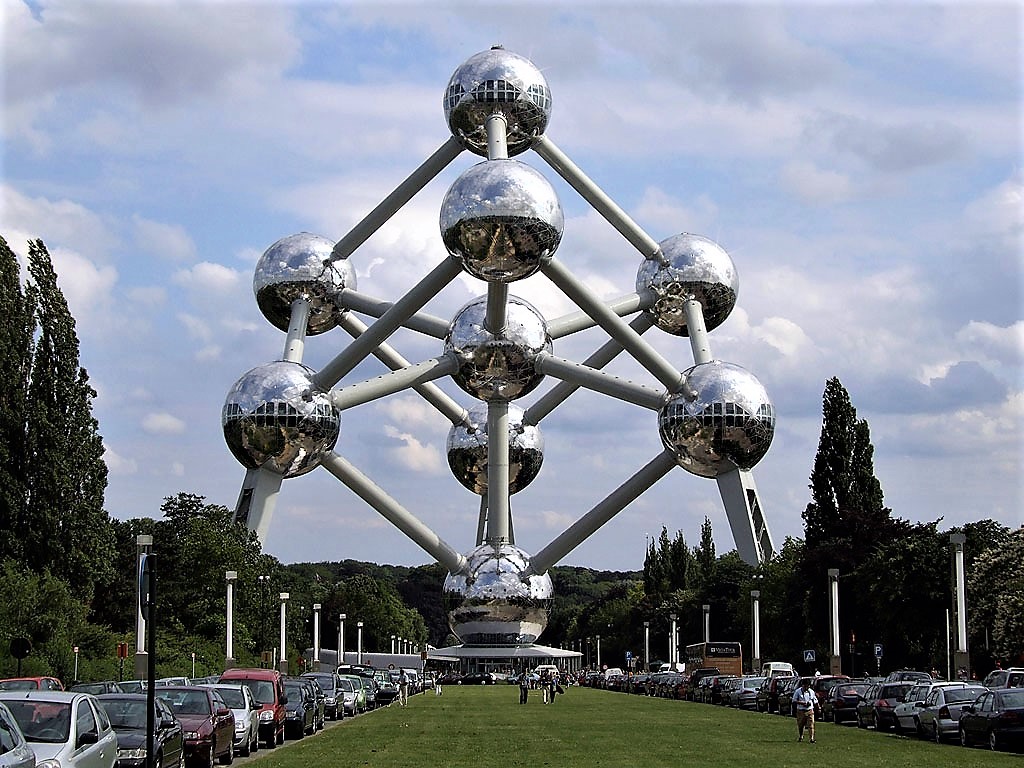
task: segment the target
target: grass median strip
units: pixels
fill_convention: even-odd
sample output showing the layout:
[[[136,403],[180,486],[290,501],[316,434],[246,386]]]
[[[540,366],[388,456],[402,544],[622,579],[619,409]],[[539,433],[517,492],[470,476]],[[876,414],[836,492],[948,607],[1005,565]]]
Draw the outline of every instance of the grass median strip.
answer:
[[[904,768],[910,764],[936,768],[972,768],[976,766],[1022,766],[1021,757],[934,743],[826,723],[817,724],[817,744],[797,743],[794,718],[582,688],[570,688],[551,705],[543,705],[539,691],[531,692],[529,703],[520,706],[517,686],[447,686],[441,698],[429,693],[411,697],[407,708],[396,705],[359,717],[279,751],[260,751],[260,768],[411,768],[479,768],[483,766],[579,768],[641,766],[648,768],[695,766],[706,768],[805,768],[809,765],[826,765],[830,768]]]

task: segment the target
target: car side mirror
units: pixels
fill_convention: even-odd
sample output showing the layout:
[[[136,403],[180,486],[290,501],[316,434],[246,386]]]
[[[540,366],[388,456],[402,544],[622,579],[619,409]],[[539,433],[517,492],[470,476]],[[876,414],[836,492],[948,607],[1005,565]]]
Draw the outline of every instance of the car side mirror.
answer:
[[[160,723],[161,727],[170,727],[174,726],[176,721],[173,717],[167,717],[165,716],[160,719]]]
[[[226,707],[222,707],[217,710],[217,715],[222,717],[227,715],[231,713],[230,709]]]
[[[279,697],[278,703],[283,706],[288,704],[288,697],[285,695],[283,695]]]
[[[97,744],[99,739],[98,737],[98,733],[94,731],[90,731],[79,734],[76,745],[77,748],[85,745]]]
[[[923,708],[925,706],[925,702],[923,701],[916,701],[915,703],[914,701],[914,706]]]
[[[254,711],[256,711],[261,709],[261,705],[257,702],[255,702],[255,701],[251,703],[249,708]]]
[[[971,705],[967,705],[963,707],[962,708],[962,712],[968,712],[973,713],[976,711],[972,703]]]

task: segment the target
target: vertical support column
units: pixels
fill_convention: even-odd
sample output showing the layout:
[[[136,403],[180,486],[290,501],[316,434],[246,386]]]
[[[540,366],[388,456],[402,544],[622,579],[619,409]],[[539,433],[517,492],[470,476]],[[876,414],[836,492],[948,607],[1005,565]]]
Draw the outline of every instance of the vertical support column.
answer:
[[[753,674],[759,674],[761,663],[760,640],[760,621],[759,612],[760,590],[751,590],[752,608],[752,647],[751,670]]]
[[[237,571],[225,571],[226,587],[226,641],[225,670],[235,666],[235,661],[233,649],[234,619],[234,586],[237,579]]]
[[[953,546],[953,562],[955,573],[955,592],[956,646],[954,656],[954,664],[957,671],[957,676],[966,679],[970,679],[970,663],[967,630],[966,590],[965,571],[965,548],[966,536],[962,533],[950,534],[950,541]]]
[[[320,629],[320,621],[321,603],[313,603],[313,648],[312,671],[317,672],[321,672],[320,663],[320,650],[321,646]]]
[[[503,401],[489,401],[488,406],[488,428],[487,432],[488,444],[487,463],[488,497],[487,540],[494,547],[509,543],[509,444],[508,403]]]
[[[644,668],[643,672],[649,672],[650,670],[650,621],[644,621]]]
[[[830,648],[830,674],[836,675],[841,674],[841,660],[839,648],[840,644],[839,627],[839,569],[828,569],[829,593],[829,613],[830,621],[829,626]]]
[[[280,620],[279,624],[280,634],[280,639],[278,665],[279,671],[283,674],[288,674],[286,619],[286,605],[290,596],[288,592],[279,592],[280,606]]]
[[[342,612],[339,616],[339,627],[338,650],[338,665],[346,663],[345,656],[345,626],[346,614]]]
[[[146,641],[146,621],[143,616],[141,602],[138,598],[136,604],[136,649],[134,663],[134,671],[136,680],[146,678],[148,667],[148,657]],[[137,562],[136,575],[140,575],[144,556],[151,551],[153,543],[153,536],[144,534],[136,536],[137,554]]]
[[[669,640],[669,663],[674,670],[678,659],[676,644],[677,638],[677,615],[673,612],[670,616],[671,624]]]
[[[602,669],[601,655],[601,636],[596,634],[596,659],[597,669],[600,670]]]
[[[362,664],[363,658],[362,638],[363,622],[358,620],[357,625],[357,664]]]
[[[710,604],[702,604],[703,618],[703,623],[704,629],[703,631],[705,643],[710,642],[710,612],[711,608]]]

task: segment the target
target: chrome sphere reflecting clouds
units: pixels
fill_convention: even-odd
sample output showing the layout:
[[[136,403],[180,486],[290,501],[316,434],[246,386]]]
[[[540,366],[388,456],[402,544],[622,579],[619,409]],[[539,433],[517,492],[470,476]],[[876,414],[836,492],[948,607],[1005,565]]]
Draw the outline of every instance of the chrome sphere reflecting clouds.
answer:
[[[552,100],[546,80],[537,67],[527,59],[497,46],[472,56],[456,69],[450,80],[444,96],[444,114],[453,137],[472,152],[487,157],[486,120],[497,111],[507,119],[507,146],[509,155],[513,156],[530,148],[536,138],[543,134],[550,118]]]
[[[447,454],[449,466],[457,479],[469,490],[480,495],[487,493],[488,421],[488,409],[486,405],[479,405],[469,410],[470,427],[460,423],[452,427],[447,437]],[[523,424],[524,411],[516,405],[508,405],[509,445],[509,493],[514,494],[528,486],[538,475],[543,461],[543,437],[538,426]]]
[[[442,239],[449,252],[460,261],[466,271],[476,277],[489,281],[510,282],[530,276],[538,270],[543,259],[552,255],[557,248],[563,232],[564,215],[556,193],[544,176],[529,166],[514,160],[490,160],[471,167],[454,182],[442,202],[440,220]]]
[[[552,344],[544,319],[534,307],[524,300],[513,296],[508,296],[505,331],[499,337],[491,333],[485,327],[487,297],[483,296],[468,303],[459,311],[450,325],[444,343],[444,352],[457,352],[462,362],[453,379],[466,392],[484,401],[499,400],[509,401],[528,394],[539,384],[543,377],[534,367],[538,353],[551,351]]]
[[[659,431],[663,444],[674,453],[680,466],[696,475],[713,478],[737,468],[750,469],[765,455],[773,439],[775,424],[775,412],[764,388],[753,374],[739,366],[718,360],[697,365],[683,372],[684,388],[666,403],[659,413]]]
[[[470,645],[517,645],[534,643],[546,627],[549,604],[554,592],[549,574],[527,576],[529,557],[526,552],[510,544],[499,545],[483,544],[467,554],[467,571],[457,574],[449,574],[444,584],[444,600],[452,631],[464,643]]]
[[[340,431],[340,415],[327,394],[314,386],[312,369],[296,362],[278,361],[251,369],[237,381],[228,393],[222,412],[222,426],[227,445],[237,460],[249,469],[266,469],[288,478],[302,475],[318,466],[324,454],[334,447]]]
[[[253,287],[258,306],[266,318],[278,329],[287,331],[290,323],[292,302],[301,297],[309,301],[311,309],[306,329],[309,336],[329,331],[335,326],[342,311],[335,303],[335,298],[344,287],[355,288],[355,271],[347,259],[331,262],[330,257],[335,243],[323,237],[308,233],[300,233],[279,240],[264,252],[257,264],[253,282]]]
[[[683,233],[666,239],[659,244],[668,263],[664,266],[654,259],[646,259],[639,268],[636,283],[638,294],[651,299],[650,313],[659,328],[675,335],[688,335],[683,303],[692,295],[702,306],[706,329],[710,331],[720,325],[728,317],[736,303],[738,291],[738,277],[732,260],[723,248],[711,240],[698,235]]]

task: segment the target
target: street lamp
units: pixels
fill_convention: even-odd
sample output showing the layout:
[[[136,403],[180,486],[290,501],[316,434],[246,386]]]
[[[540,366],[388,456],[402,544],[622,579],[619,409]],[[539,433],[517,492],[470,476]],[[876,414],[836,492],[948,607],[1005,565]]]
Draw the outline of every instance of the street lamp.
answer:
[[[674,671],[678,660],[676,642],[677,644],[677,614],[671,613],[669,617],[671,621],[670,635],[669,640],[669,659],[671,667]]]
[[[601,658],[601,636],[596,634],[596,659],[597,669],[600,670],[602,669]]]
[[[267,651],[268,641],[267,623],[269,616],[270,575],[258,575],[260,593],[261,613],[262,614],[258,623],[259,631],[259,642],[261,655]]]
[[[650,656],[649,645],[650,623],[649,621],[643,621],[644,631],[644,671],[650,670]]]
[[[336,663],[340,665],[345,663],[345,626],[346,614],[342,612],[339,616],[338,658]]]
[[[233,650],[233,638],[234,630],[233,626],[234,614],[233,598],[234,596],[234,585],[237,578],[237,571],[225,571],[225,578],[227,583],[226,602],[226,647],[225,670],[235,666],[235,662]]]
[[[364,625],[362,621],[357,621],[357,663],[362,665],[362,630]]]
[[[313,618],[314,623],[313,630],[314,635],[313,640],[313,672],[320,672],[320,619],[321,603],[313,603],[313,609],[314,613]]]
[[[752,601],[752,628],[753,638],[752,647],[753,653],[752,664],[752,668],[755,674],[760,670],[760,631],[759,606],[760,590],[751,590],[750,594]]]
[[[702,605],[704,621],[704,643],[710,642],[710,611],[711,607],[710,604],[704,604]]]
[[[288,592],[279,592],[280,606],[280,650],[278,666],[283,675],[288,673],[287,647],[286,644],[287,637],[286,630],[286,605],[290,596]]]
[[[391,643],[391,654],[395,656],[396,650],[396,635],[392,633],[390,637]]]
[[[965,550],[966,536],[962,533],[955,533],[950,535],[950,541],[953,546],[953,565],[955,573],[955,593],[956,645],[954,663],[957,671],[958,679],[968,680],[970,669],[967,629],[967,618],[965,576]]]
[[[830,674],[837,675],[841,673],[841,659],[839,653],[840,646],[839,631],[839,569],[828,569],[830,620]]]

